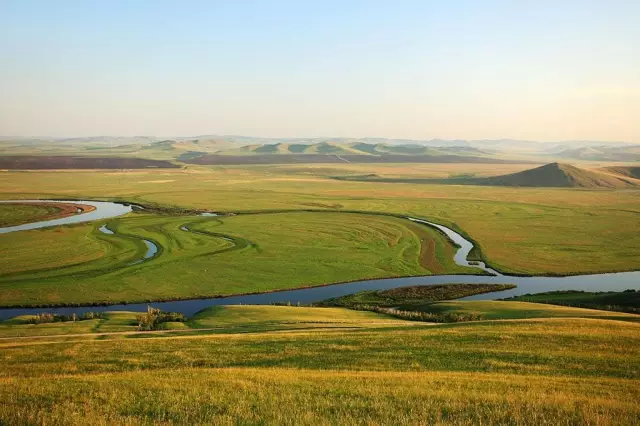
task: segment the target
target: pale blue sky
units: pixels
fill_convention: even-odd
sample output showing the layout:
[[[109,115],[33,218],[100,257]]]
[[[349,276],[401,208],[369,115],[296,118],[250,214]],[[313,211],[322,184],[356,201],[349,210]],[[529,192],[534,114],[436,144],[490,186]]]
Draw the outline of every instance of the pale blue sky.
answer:
[[[71,136],[96,135],[160,135],[237,134],[260,136],[364,136],[422,138],[516,138],[542,140],[580,139],[640,141],[640,0],[469,1],[184,1],[0,0],[0,134]]]

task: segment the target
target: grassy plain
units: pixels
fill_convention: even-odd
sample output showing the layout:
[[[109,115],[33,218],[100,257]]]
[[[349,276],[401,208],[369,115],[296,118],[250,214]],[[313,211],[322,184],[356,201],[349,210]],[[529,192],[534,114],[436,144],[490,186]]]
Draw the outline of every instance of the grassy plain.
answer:
[[[636,425],[640,419],[637,400],[640,395],[640,324],[622,321],[576,318],[553,318],[432,325],[406,322],[372,314],[339,309],[284,307],[241,307],[214,308],[203,312],[192,320],[201,327],[219,327],[236,332],[227,335],[205,330],[196,335],[181,332],[97,337],[95,341],[80,337],[37,339],[0,339],[0,423],[100,424],[105,423],[172,423],[351,424],[355,423],[566,424]],[[495,309],[510,302],[492,302]],[[585,310],[575,310],[579,318]]]
[[[128,302],[226,295],[267,291],[361,279],[442,273],[477,273],[476,269],[457,266],[452,260],[455,249],[443,235],[428,227],[395,217],[344,213],[293,212],[289,213],[253,214],[222,217],[176,216],[137,214],[109,220],[108,225],[116,235],[101,234],[97,228],[103,222],[4,234],[6,262],[1,265],[0,290],[2,305],[36,305]],[[153,241],[160,247],[157,257],[143,263],[134,264],[147,250],[141,238]]]
[[[333,164],[320,166],[284,166],[204,167],[192,166],[179,170],[84,172],[80,171],[0,173],[1,198],[66,197],[119,199],[151,204],[232,212],[299,209],[352,210],[409,214],[433,220],[463,231],[479,244],[483,256],[494,267],[506,272],[526,274],[569,274],[628,270],[637,269],[640,255],[640,233],[630,233],[637,225],[640,212],[640,190],[599,190],[483,187],[442,185],[426,185],[336,181],[328,178],[337,174],[360,173],[387,173],[415,176],[417,165],[372,165]],[[420,173],[447,174],[474,173],[485,176],[493,165],[439,164],[430,169],[430,165],[419,165]],[[517,167],[528,168],[529,164],[512,166],[514,172]]]

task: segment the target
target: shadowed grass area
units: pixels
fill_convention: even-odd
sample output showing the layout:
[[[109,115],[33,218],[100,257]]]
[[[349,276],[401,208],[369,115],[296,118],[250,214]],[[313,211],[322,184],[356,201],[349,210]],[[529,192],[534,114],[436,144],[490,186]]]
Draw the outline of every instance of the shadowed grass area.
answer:
[[[640,322],[640,315],[604,311],[533,303],[505,301],[451,301],[447,302],[438,302],[419,308],[425,312],[430,312],[438,314],[451,313],[471,314],[478,315],[484,319],[517,319],[536,318],[559,317],[571,317],[594,318],[612,319],[636,322]]]
[[[573,291],[557,291],[533,294],[529,294],[505,299],[506,300],[520,301],[578,307],[590,309],[600,309],[610,311],[615,311],[635,313],[640,313],[640,292],[631,289],[623,292],[595,292]]]

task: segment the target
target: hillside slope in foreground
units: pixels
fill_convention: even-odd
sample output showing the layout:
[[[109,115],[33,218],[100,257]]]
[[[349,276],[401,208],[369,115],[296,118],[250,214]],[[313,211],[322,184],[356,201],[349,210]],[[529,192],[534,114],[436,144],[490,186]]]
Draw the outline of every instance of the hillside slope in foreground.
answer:
[[[439,325],[401,321],[375,314],[324,308],[236,306],[205,310],[193,319],[200,326],[220,329],[154,334],[129,334],[92,337],[80,336],[32,338],[18,337],[0,339],[0,424],[44,423],[53,424],[316,424],[569,424],[636,425],[640,423],[639,387],[640,323],[581,317],[587,310],[554,306],[545,316],[556,316],[560,312],[577,317],[482,321]],[[466,302],[464,309],[492,310],[497,314],[516,303],[521,313],[531,304],[510,302]],[[530,314],[546,309],[545,305],[531,305]]]

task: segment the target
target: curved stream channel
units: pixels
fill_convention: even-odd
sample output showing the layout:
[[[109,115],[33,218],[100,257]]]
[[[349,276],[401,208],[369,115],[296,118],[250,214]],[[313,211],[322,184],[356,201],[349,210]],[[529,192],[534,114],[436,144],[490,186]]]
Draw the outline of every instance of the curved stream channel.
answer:
[[[88,311],[145,311],[149,305],[168,311],[181,312],[186,316],[190,316],[205,308],[216,305],[254,304],[259,305],[286,302],[307,304],[366,290],[380,290],[413,285],[430,285],[452,283],[509,283],[516,284],[517,288],[500,292],[481,294],[467,297],[459,300],[492,300],[524,294],[560,290],[611,291],[620,291],[631,288],[640,290],[640,271],[558,277],[522,277],[503,275],[488,267],[483,262],[470,262],[466,259],[473,247],[472,243],[456,232],[444,226],[408,216],[408,220],[434,227],[448,236],[459,247],[453,259],[459,265],[480,268],[493,276],[467,275],[446,275],[368,280],[259,294],[148,303],[99,306],[44,308],[0,308],[0,319],[7,319],[18,315],[33,314],[43,311],[60,314],[78,314]],[[94,211],[63,218],[9,227],[0,228],[0,234],[66,224],[87,222],[119,216],[132,211],[132,206],[109,202],[64,200],[67,203],[79,203],[94,206]],[[144,240],[148,248],[144,258],[135,262],[139,263],[154,257],[159,248],[151,241]],[[41,202],[62,202],[63,200],[11,200],[0,203]],[[99,231],[108,234],[115,233],[104,224]],[[182,225],[180,229],[186,232],[195,232]]]

